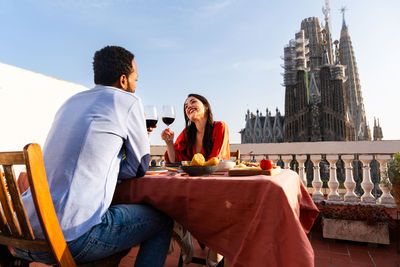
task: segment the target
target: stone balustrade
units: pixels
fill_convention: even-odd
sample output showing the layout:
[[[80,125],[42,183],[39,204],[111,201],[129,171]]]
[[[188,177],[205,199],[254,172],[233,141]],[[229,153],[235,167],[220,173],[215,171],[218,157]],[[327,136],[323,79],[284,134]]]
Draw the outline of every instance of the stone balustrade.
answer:
[[[242,160],[248,161],[268,158],[283,168],[297,171],[302,182],[307,186],[315,202],[326,200],[333,203],[352,204],[358,203],[383,205],[387,207],[394,207],[395,203],[388,187],[387,166],[392,154],[400,151],[400,140],[390,140],[386,141],[331,142],[280,143],[236,144],[231,144],[231,151],[241,150]],[[165,146],[151,146],[151,157],[158,163],[164,159]],[[373,171],[372,165],[376,166]]]

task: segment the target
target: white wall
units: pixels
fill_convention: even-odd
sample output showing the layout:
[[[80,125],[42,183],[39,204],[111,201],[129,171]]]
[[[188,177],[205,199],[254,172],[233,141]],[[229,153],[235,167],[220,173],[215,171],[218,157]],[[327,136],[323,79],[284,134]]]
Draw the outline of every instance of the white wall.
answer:
[[[26,70],[6,64],[0,63],[0,116],[1,120],[0,127],[0,151],[15,150],[22,150],[25,144],[34,142],[43,145],[56,112],[63,102],[71,96],[79,92],[87,89],[86,87]]]

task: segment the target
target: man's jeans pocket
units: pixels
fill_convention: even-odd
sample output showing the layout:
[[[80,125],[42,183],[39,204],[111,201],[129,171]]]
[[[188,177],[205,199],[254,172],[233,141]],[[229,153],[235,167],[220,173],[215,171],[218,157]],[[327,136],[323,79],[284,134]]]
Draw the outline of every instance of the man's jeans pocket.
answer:
[[[78,252],[79,250],[79,253],[75,255],[73,254],[76,261],[79,262],[86,262],[93,261],[100,258],[106,257],[107,255],[111,255],[117,252],[118,251],[118,247],[114,245],[99,240],[93,237],[91,237],[87,243],[83,248],[78,246],[77,247],[73,246],[76,244],[70,244],[69,247],[72,253],[74,252]]]

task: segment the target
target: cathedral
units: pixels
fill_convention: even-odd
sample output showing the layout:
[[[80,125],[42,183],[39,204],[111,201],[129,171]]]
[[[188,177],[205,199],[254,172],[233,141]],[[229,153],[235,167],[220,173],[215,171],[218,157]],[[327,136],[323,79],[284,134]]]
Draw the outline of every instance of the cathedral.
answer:
[[[247,110],[245,128],[241,130],[241,143],[307,142],[318,141],[361,141],[372,140],[371,131],[367,122],[366,118],[357,65],[348,28],[345,21],[345,8],[342,9],[343,18],[340,41],[332,41],[329,16],[330,10],[328,5],[322,10],[325,16],[324,23],[320,25],[318,18],[314,17],[304,19],[301,23],[301,29],[289,43],[284,48],[283,66],[284,70],[285,104],[285,114],[281,115],[278,108],[274,117],[267,108],[265,116],[257,110],[256,115]],[[374,121],[373,140],[381,140],[383,136],[381,126]]]
[[[241,143],[276,143],[285,142],[284,135],[284,116],[282,116],[277,107],[275,116],[271,116],[271,113],[267,108],[265,117],[257,109],[257,114],[255,115],[248,110],[246,117],[246,123],[245,128],[241,130]]]

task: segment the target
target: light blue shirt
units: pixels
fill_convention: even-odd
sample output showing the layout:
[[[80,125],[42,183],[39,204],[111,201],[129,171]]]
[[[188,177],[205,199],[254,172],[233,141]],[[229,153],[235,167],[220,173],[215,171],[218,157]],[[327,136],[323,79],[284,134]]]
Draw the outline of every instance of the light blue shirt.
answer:
[[[117,88],[98,85],[92,89],[74,95],[63,104],[57,113],[43,148],[43,155],[47,178],[57,216],[66,241],[71,241],[82,235],[95,225],[100,223],[102,216],[110,206],[118,178],[123,179],[143,176],[148,169],[150,157],[150,149],[143,108],[140,98],[133,94]],[[29,189],[22,197],[33,229],[37,237],[43,237],[31,197],[31,193]],[[122,159],[124,153],[126,158]]]

